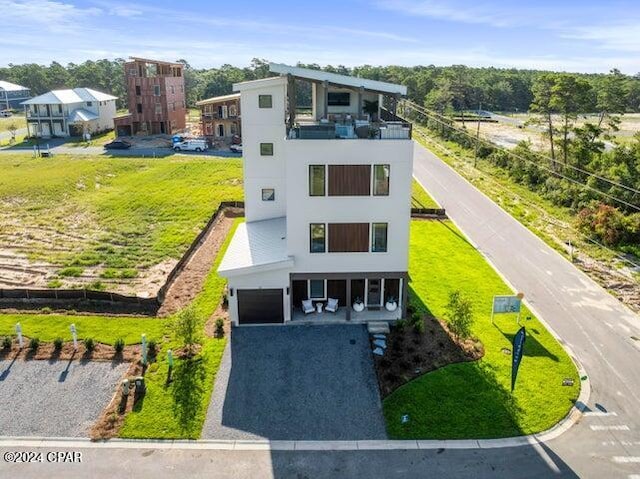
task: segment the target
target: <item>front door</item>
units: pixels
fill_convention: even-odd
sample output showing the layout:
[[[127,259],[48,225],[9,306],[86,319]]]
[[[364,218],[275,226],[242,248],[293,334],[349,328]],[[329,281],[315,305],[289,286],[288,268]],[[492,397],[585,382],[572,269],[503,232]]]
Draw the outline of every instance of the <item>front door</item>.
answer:
[[[367,294],[367,306],[372,309],[379,308],[381,303],[381,279],[368,279]]]

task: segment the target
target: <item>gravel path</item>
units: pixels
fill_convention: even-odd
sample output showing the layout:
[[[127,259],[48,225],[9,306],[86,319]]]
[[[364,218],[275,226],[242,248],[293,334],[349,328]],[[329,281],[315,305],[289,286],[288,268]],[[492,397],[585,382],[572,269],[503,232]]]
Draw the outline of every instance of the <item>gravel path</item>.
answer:
[[[269,326],[235,328],[219,369],[202,437],[215,439],[329,440],[386,439],[386,434],[380,399],[366,329],[361,325]]]
[[[119,381],[129,366],[129,363],[121,363],[81,361],[14,360],[0,359],[0,436],[42,436],[87,437],[89,430],[111,398]]]

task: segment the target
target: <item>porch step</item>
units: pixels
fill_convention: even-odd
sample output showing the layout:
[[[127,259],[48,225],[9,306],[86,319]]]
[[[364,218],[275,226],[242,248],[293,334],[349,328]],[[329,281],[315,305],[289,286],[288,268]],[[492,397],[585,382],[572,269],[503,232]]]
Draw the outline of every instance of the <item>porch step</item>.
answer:
[[[390,330],[388,322],[384,321],[371,321],[367,323],[367,327],[369,334],[389,334]]]

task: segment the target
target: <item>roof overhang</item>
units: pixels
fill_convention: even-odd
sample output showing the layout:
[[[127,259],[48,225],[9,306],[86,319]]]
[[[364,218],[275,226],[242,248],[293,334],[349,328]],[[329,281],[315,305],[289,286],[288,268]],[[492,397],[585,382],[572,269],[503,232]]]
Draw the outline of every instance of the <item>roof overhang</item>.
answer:
[[[239,93],[233,93],[233,94],[218,96],[206,99],[201,100],[195,103],[198,106],[232,100],[241,98]]]
[[[270,71],[282,75],[291,75],[296,78],[317,82],[327,82],[334,85],[355,88],[361,88],[371,91],[389,95],[399,95],[403,96],[407,94],[407,86],[395,84],[380,81],[332,73],[324,71],[298,67],[289,66],[284,64],[270,63],[269,66]]]

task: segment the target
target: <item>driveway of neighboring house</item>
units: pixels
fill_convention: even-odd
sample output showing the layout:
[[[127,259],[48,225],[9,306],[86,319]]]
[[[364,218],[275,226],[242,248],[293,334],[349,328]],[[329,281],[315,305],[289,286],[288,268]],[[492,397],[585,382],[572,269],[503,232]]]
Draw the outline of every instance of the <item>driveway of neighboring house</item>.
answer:
[[[0,436],[39,436],[88,437],[90,428],[113,396],[116,386],[128,367],[128,363],[81,361],[14,360],[4,358],[0,363]]]
[[[291,326],[258,326],[234,328],[217,377],[202,437],[214,439],[326,440],[385,439],[386,434],[378,388],[366,328],[362,325],[295,325]]]

